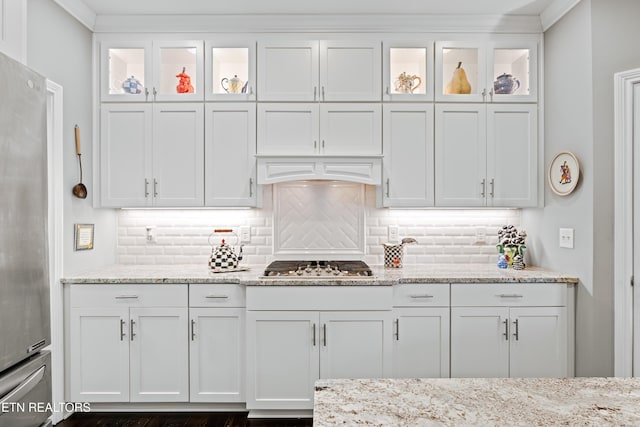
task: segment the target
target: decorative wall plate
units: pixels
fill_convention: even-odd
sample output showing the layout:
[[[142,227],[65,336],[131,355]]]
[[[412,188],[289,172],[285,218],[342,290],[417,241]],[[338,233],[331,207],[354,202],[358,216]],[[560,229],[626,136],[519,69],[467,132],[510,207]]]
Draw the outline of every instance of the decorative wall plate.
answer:
[[[558,195],[563,196],[570,194],[575,188],[578,182],[580,174],[579,163],[576,157],[570,152],[561,152],[553,159],[549,167],[548,176],[548,180],[551,190]]]

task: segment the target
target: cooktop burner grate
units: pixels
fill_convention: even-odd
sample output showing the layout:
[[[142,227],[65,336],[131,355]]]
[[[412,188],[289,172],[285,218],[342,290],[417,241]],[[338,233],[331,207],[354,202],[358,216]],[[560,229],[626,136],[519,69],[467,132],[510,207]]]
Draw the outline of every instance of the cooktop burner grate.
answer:
[[[265,268],[264,277],[363,277],[368,277],[372,276],[372,272],[368,265],[362,261],[291,261],[288,260],[284,261],[274,261]]]

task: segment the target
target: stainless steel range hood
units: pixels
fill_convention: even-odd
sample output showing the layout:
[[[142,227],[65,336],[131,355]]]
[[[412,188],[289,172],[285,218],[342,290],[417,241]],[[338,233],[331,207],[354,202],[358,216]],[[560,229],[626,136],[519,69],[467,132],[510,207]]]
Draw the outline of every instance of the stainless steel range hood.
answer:
[[[270,184],[302,180],[332,180],[354,182],[378,186],[382,185],[382,156],[294,156],[258,155],[257,160],[257,184]]]

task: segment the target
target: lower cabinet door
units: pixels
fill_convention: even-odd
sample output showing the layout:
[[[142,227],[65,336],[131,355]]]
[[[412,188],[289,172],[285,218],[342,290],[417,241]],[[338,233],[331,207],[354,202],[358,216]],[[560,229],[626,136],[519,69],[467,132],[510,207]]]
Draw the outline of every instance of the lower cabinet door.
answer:
[[[190,402],[245,402],[244,389],[244,308],[190,308]]]
[[[188,331],[188,308],[160,307],[158,308],[130,308],[130,372],[131,402],[188,402],[189,382]]]
[[[511,307],[510,312],[511,329],[510,344],[510,377],[567,377],[567,344],[566,307]]]
[[[70,313],[70,386],[71,400],[78,402],[129,402],[129,308],[124,308],[71,308]]]
[[[313,408],[314,383],[318,379],[319,367],[319,354],[318,350],[319,340],[318,325],[319,319],[318,312],[270,311],[247,311],[247,409],[287,409],[292,410]]]
[[[400,308],[394,309],[393,378],[449,378],[449,307],[429,307],[427,308]]]
[[[390,376],[391,370],[391,312],[320,312],[320,377],[324,379],[331,378],[381,378]]]
[[[451,307],[451,377],[509,377],[509,307]]]

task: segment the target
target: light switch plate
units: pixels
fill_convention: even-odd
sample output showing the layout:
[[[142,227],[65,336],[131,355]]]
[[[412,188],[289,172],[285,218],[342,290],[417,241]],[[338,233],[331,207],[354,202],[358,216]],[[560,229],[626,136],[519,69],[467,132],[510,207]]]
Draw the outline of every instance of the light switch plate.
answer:
[[[389,225],[388,228],[388,241],[391,243],[395,243],[399,241],[399,229],[398,225]]]
[[[249,243],[251,239],[250,226],[241,226],[239,227],[240,231],[240,243]]]
[[[559,244],[560,248],[565,248],[574,249],[574,228],[559,228]]]

